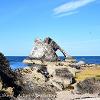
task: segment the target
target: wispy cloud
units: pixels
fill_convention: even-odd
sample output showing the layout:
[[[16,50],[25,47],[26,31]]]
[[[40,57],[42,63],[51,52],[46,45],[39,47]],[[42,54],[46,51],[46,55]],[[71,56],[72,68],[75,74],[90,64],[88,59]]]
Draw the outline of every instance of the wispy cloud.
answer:
[[[70,15],[77,14],[79,12],[77,11],[71,11],[73,12],[69,12],[57,15],[55,16],[58,17],[69,16]]]
[[[65,12],[67,16],[67,12],[68,13],[70,13],[71,11],[71,13],[75,11],[79,8],[87,5],[88,4],[92,3],[93,2],[97,0],[74,0],[74,1],[63,4],[55,8],[54,7],[54,11],[53,9],[55,15],[64,14]],[[72,15],[70,14],[68,14],[68,15]],[[74,12],[73,14],[75,14]]]

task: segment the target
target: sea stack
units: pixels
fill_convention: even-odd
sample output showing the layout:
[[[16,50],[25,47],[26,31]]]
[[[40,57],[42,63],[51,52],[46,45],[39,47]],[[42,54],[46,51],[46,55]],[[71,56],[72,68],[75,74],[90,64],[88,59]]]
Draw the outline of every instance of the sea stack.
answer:
[[[37,39],[34,41],[34,45],[35,45],[32,49],[30,53],[28,58],[23,61],[25,63],[33,63],[31,62],[37,60],[38,62],[38,60],[42,61],[46,62],[45,61],[49,62],[53,62],[62,61],[61,58],[57,55],[56,51],[57,53],[57,49],[58,50],[63,54],[64,58],[63,62],[64,61],[66,61],[66,59],[70,59],[70,63],[72,59],[72,62],[76,60],[71,58],[74,58],[72,57],[66,52],[64,52],[66,51],[62,49],[54,40],[49,37],[48,37],[46,38],[42,41],[41,39]]]
[[[41,39],[36,39],[35,41],[35,45],[32,50],[28,58],[26,58],[23,62],[27,64],[30,64],[30,67],[37,70],[37,72],[39,74],[38,72],[40,72],[45,78],[43,78],[43,80],[45,79],[46,82],[53,85],[55,87],[59,90],[62,90],[66,88],[70,85],[74,83],[75,82],[75,78],[74,78],[75,76],[76,70],[77,72],[76,68],[73,68],[68,65],[76,63],[76,60],[63,50],[54,40],[49,37],[46,38],[45,38],[43,42]],[[63,53],[64,58],[63,60],[58,56],[56,52],[58,50]],[[70,59],[70,61],[67,61],[67,59]],[[36,65],[37,67],[37,68],[35,67]]]
[[[22,68],[14,70],[13,71],[10,67],[10,65],[5,56],[1,53],[0,54],[0,100],[62,100],[75,100],[78,98],[81,100],[86,100],[87,98],[91,98],[88,100],[92,100],[92,98],[99,100],[100,100],[100,65],[90,64],[86,64],[86,63],[82,61],[78,62],[71,56],[67,53],[53,40],[50,38],[48,37],[43,40],[43,41],[40,39],[36,39],[35,41],[35,45],[29,55],[23,62],[27,64],[27,67]],[[57,50],[61,50],[59,51],[62,52],[64,56],[64,59],[62,59],[58,56],[56,52]]]

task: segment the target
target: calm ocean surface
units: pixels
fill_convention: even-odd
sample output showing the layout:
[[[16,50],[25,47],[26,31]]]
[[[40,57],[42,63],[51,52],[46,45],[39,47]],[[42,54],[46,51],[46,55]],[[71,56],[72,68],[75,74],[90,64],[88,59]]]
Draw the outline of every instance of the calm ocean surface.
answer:
[[[8,61],[9,60],[11,68],[14,69],[18,68],[22,68],[28,65],[22,63],[22,61],[27,57],[25,56],[7,56]],[[86,63],[92,64],[92,63],[96,64],[100,64],[100,56],[74,56],[74,59],[75,57],[77,61],[81,61],[80,60],[87,62]]]

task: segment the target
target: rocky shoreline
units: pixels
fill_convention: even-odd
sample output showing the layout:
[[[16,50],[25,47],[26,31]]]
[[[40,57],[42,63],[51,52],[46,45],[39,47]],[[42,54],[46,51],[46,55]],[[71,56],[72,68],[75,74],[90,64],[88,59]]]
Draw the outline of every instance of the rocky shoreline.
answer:
[[[6,59],[1,53],[0,55],[0,65],[0,71],[1,71],[2,69],[2,73],[1,72],[0,73],[1,78],[0,83],[0,99],[3,100],[27,100],[25,99],[32,100],[61,100],[61,98],[64,100],[68,99],[66,100],[79,100],[77,99],[85,100],[87,98],[92,98],[89,100],[96,100],[93,98],[99,98],[98,100],[100,99],[100,78],[99,73],[94,77],[83,79],[81,81],[77,79],[78,78],[74,76],[75,74],[75,72],[82,75],[81,70],[86,70],[87,68],[90,70],[92,68],[98,69],[98,73],[100,70],[100,66],[98,65],[89,65],[85,64],[80,66],[82,68],[78,69],[74,68],[71,66],[70,68],[70,64],[65,66],[66,65],[58,65],[52,64],[53,62],[48,64],[48,68],[47,69],[49,70],[48,73],[44,73],[41,71],[46,70],[44,67],[46,65],[37,65],[35,64],[31,66],[28,66],[22,69],[18,69],[14,71],[12,71],[7,60]],[[69,72],[70,69],[73,72]],[[2,74],[3,73],[6,74],[2,76]],[[1,59],[5,59],[3,60],[1,60]],[[77,71],[74,70],[76,69]],[[53,72],[55,71],[56,73]],[[50,73],[50,77],[49,75]],[[10,80],[11,78],[11,82]],[[74,78],[75,80],[73,80]],[[74,81],[76,80],[76,82]],[[71,64],[72,66],[72,63]]]
[[[59,47],[52,39],[48,38],[45,38],[47,39],[43,42],[37,40],[35,49],[33,49],[30,56],[23,61],[23,62],[28,64],[28,66],[22,69],[18,69],[14,70],[11,69],[9,63],[5,57],[1,52],[0,54],[0,100],[62,100],[100,100],[100,65],[92,64],[84,64],[86,63],[82,61],[78,62],[72,57],[66,54],[64,50]],[[56,50],[59,48],[66,58],[63,61],[59,59],[57,55],[56,54]],[[38,51],[41,50],[41,53]]]

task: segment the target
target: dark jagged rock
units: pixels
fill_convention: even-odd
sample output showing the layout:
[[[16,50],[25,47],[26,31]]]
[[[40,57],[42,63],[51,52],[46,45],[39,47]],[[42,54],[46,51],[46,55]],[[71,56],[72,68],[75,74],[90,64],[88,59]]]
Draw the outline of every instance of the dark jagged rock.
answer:
[[[13,72],[9,66],[10,66],[8,61],[2,53],[0,53],[0,71],[4,72],[5,73],[10,77],[14,78],[15,76],[14,72]]]
[[[9,85],[11,85],[9,83],[11,82],[8,83],[8,80],[10,81],[10,80],[13,81],[16,79],[16,75],[15,74],[11,69],[8,61],[2,53],[0,53],[0,74],[2,81],[5,81],[4,84]],[[8,79],[7,81],[7,77]]]
[[[15,72],[11,70],[9,63],[5,57],[1,52],[0,55],[0,80],[2,81],[3,85],[2,89],[3,88],[11,87],[15,89],[13,89],[14,91],[14,96],[20,95],[19,94],[21,90],[21,87],[16,84],[17,79],[16,75],[17,76]]]
[[[96,93],[100,93],[100,79],[92,78],[88,78],[83,81],[78,83],[77,84],[77,88],[80,94],[81,93],[90,93],[91,94]]]
[[[57,76],[65,78],[69,78],[69,79],[73,77],[73,76],[70,71],[69,72],[67,68],[63,68],[61,69],[56,69],[55,71]]]
[[[57,44],[54,40],[49,37],[48,37],[44,39],[44,43],[46,43],[51,46],[55,53],[57,50],[60,50],[63,54],[65,58],[69,55]]]
[[[76,82],[72,73],[66,68],[61,68],[63,69],[56,69],[55,72],[57,76],[67,79],[69,79],[71,84],[75,83]]]
[[[26,83],[22,85],[23,88],[21,93],[20,94],[17,98],[16,100],[27,100],[25,99],[32,100],[54,100],[56,97],[56,93],[54,89],[52,87],[50,88],[51,87],[45,84],[40,85],[35,83],[31,81],[27,81]]]

